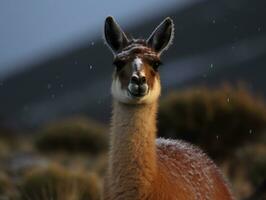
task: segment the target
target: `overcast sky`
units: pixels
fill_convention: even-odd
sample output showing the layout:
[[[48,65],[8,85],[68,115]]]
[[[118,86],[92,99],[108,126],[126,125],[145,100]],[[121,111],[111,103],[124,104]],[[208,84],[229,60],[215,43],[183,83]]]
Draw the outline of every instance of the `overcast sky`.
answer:
[[[97,35],[101,34],[104,19],[108,15],[114,15],[123,26],[142,20],[143,18],[152,17],[156,15],[157,10],[168,9],[173,6],[178,6],[181,8],[192,2],[200,0],[155,0],[135,1],[117,0],[113,1],[95,0],[27,0],[20,1],[9,0],[0,0],[0,77],[3,77],[13,72],[18,71],[18,66],[24,66],[20,63],[29,63],[34,61],[60,50],[62,48],[67,48],[76,43],[85,37],[93,40]]]

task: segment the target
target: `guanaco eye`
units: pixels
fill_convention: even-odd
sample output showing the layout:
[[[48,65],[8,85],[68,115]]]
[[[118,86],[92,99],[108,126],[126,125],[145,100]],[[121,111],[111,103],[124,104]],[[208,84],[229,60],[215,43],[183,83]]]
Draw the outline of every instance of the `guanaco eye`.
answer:
[[[162,66],[162,62],[158,60],[151,60],[153,61],[149,61],[149,63],[156,72],[161,64]]]
[[[118,59],[113,62],[113,63],[116,67],[117,71],[119,71],[125,66],[126,62],[123,60],[118,60]]]

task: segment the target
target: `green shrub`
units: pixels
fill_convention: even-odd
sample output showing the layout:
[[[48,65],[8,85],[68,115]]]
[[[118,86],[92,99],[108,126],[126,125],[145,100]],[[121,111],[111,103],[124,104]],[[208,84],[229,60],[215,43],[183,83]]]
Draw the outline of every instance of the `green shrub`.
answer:
[[[98,177],[94,174],[88,174],[87,172],[72,170],[71,171],[59,166],[51,166],[45,169],[37,169],[26,175],[19,186],[20,196],[19,200],[100,200],[100,185]]]
[[[49,124],[40,131],[39,136],[36,142],[36,145],[39,150],[49,152],[57,151],[78,152],[88,152],[93,154],[102,152],[107,150],[107,130],[105,126],[97,122],[92,121],[85,118],[72,118]]]
[[[243,87],[234,88],[227,86],[217,88],[209,89],[205,87],[194,88],[183,91],[179,91],[173,92],[163,99],[160,106],[159,117],[159,132],[160,136],[178,138],[186,140],[199,145],[207,151],[210,155],[218,160],[230,155],[234,149],[235,149],[245,142],[247,142],[257,138],[261,131],[266,128],[266,108],[264,102],[260,99],[252,95]]]

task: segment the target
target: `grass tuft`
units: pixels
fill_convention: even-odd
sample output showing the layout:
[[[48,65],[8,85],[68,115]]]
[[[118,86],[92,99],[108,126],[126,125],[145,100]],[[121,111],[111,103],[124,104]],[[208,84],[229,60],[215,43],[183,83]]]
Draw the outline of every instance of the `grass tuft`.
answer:
[[[103,152],[107,150],[108,143],[107,140],[107,130],[104,125],[94,121],[84,118],[70,118],[72,119],[67,119],[49,124],[40,131],[38,139],[36,141],[36,145],[39,150],[47,152],[64,151],[72,153],[83,152],[88,152],[92,154],[95,154]]]
[[[47,168],[37,169],[27,174],[23,179],[19,187],[20,191],[20,200],[100,200],[100,185],[98,177],[94,174],[90,174],[82,171],[68,170],[62,167],[58,166],[51,166]]]
[[[199,145],[209,153],[214,158],[221,160],[231,155],[231,152],[240,146],[257,138],[266,128],[266,106],[262,99],[254,96],[242,86],[234,88],[227,85],[225,85],[219,88],[211,89],[204,87],[195,88],[182,91],[173,92],[163,99],[160,106],[159,118],[159,132],[160,136],[183,139],[193,143]]]

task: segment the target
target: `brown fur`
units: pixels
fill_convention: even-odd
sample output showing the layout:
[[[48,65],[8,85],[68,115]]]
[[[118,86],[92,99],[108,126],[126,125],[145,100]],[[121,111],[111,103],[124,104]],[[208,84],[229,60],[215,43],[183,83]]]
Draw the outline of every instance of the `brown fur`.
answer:
[[[144,71],[147,79],[147,83],[150,89],[153,89],[155,79],[159,79],[159,76],[157,71],[156,73],[149,64],[145,63],[144,64]]]
[[[136,57],[140,58],[144,62],[143,64],[143,68],[147,79],[147,83],[150,89],[152,89],[154,85],[154,80],[155,78],[159,79],[159,76],[157,72],[153,69],[149,63],[156,61],[160,61],[159,57],[149,48],[147,47],[143,47],[145,48],[144,50],[140,48],[134,49],[128,52],[130,53],[122,56],[120,56],[116,57],[114,63],[118,62],[120,61],[124,63],[124,65],[120,70],[116,71],[115,70],[114,77],[116,78],[118,77],[121,83],[123,89],[127,88],[133,71],[131,65],[133,61]]]
[[[114,74],[114,80],[112,84],[112,93],[115,98],[113,106],[113,110],[108,170],[105,178],[103,196],[103,200],[232,200],[233,198],[228,187],[219,171],[213,162],[199,149],[189,144],[179,141],[160,139],[156,140],[156,130],[157,100],[160,93],[160,79],[156,68],[159,61],[159,57],[163,51],[167,49],[172,41],[174,28],[173,22],[170,18],[166,18],[155,30],[146,42],[145,40],[135,40],[129,41],[111,16],[106,19],[105,30],[106,41],[115,55],[115,62],[117,69]],[[137,63],[141,66],[146,77],[149,91],[146,95],[140,98],[126,95],[132,73],[132,62],[137,56],[142,60]],[[141,73],[135,69],[134,73]]]
[[[203,153],[198,149],[184,142],[176,141],[158,140],[156,145],[156,124],[157,102],[152,104],[130,105],[114,102],[114,107],[111,132],[111,145],[108,171],[106,176],[103,197],[104,200],[197,200],[231,200],[233,198],[223,178],[214,163]]]

